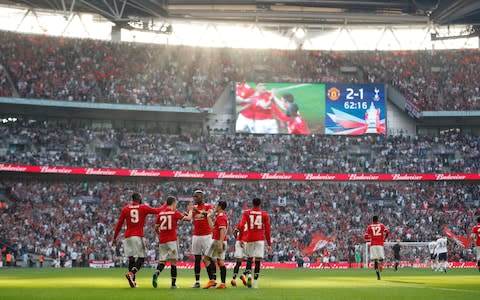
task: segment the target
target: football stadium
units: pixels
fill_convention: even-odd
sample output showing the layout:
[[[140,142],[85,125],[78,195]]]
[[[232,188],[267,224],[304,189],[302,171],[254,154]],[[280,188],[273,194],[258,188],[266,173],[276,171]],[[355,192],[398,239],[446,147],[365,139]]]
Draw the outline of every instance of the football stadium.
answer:
[[[316,0],[306,1],[98,0],[0,1],[0,300],[7,299],[404,299],[480,299],[480,2],[475,0]]]

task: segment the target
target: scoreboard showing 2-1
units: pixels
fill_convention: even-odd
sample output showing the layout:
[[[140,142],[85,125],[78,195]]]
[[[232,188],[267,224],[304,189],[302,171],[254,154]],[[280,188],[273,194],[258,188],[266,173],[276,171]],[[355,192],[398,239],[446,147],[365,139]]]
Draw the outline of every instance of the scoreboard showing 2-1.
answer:
[[[385,89],[383,84],[326,84],[325,121],[325,134],[330,135],[353,135],[376,134],[386,135],[386,126]]]

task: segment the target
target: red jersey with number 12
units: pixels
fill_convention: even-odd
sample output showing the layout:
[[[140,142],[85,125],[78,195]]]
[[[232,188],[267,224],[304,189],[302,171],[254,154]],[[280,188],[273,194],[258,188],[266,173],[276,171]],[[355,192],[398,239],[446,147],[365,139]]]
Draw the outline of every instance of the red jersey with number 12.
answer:
[[[365,239],[371,241],[371,246],[383,246],[384,244],[385,238],[388,234],[388,230],[383,223],[373,223],[368,226],[366,231],[365,234]]]
[[[211,204],[207,204],[203,203],[203,204],[194,206],[193,215],[193,224],[194,230],[193,235],[198,236],[208,235],[212,233],[212,232],[208,224],[208,222],[207,217],[200,213],[199,211],[204,211],[206,212],[213,209],[213,207]]]
[[[183,214],[177,210],[173,210],[173,209],[169,207],[165,207],[164,209],[157,214],[156,224],[161,225],[158,227],[159,233],[159,240],[160,244],[178,240],[177,239],[177,231],[176,233],[178,219],[179,220],[184,218]]]
[[[257,208],[253,208],[244,211],[239,227],[239,228],[243,228],[247,223],[247,229],[245,239],[245,241],[250,242],[261,241],[266,240],[268,245],[271,245],[269,216],[268,213],[264,211]]]
[[[479,247],[480,247],[480,224],[478,224],[472,228],[472,232],[471,233],[476,235],[476,246]]]
[[[126,229],[124,235],[125,239],[126,238],[134,236],[144,237],[144,227],[146,216],[149,214],[157,214],[163,208],[153,208],[146,204],[130,203],[125,206],[122,210],[115,228],[114,239],[118,236],[124,222],[126,220]]]

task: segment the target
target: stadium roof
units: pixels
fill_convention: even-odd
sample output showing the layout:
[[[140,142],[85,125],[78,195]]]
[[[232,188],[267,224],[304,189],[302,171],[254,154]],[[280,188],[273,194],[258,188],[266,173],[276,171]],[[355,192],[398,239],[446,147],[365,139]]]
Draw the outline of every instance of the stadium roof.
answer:
[[[300,1],[288,0],[267,0],[257,1],[241,0],[213,1],[191,0],[22,0],[18,1],[0,0],[0,4],[18,7],[26,7],[34,9],[51,10],[61,13],[70,13],[74,12],[98,14],[120,25],[124,22],[151,19],[174,19],[197,20],[224,22],[254,22],[272,24],[283,24],[328,25],[357,24],[361,25],[382,24],[425,24],[431,21],[437,24],[480,24],[480,0],[405,0],[307,0]]]

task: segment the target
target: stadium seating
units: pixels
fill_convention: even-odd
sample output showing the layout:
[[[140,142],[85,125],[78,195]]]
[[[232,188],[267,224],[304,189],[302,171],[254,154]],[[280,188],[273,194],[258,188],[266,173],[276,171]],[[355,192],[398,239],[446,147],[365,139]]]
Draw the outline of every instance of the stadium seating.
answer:
[[[273,181],[241,183],[225,182],[221,184],[174,181],[170,182],[102,182],[82,181],[64,182],[29,180],[1,180],[0,186],[5,192],[7,206],[1,209],[0,242],[9,246],[19,258],[24,252],[45,254],[49,257],[55,257],[62,250],[69,256],[74,251],[81,254],[87,260],[111,259],[122,250],[112,248],[110,243],[117,218],[123,205],[130,200],[129,196],[133,189],[141,191],[147,202],[156,207],[170,194],[180,198],[179,209],[184,210],[194,188],[201,184],[207,193],[206,201],[214,203],[220,199],[228,202],[227,212],[232,226],[238,222],[243,209],[250,205],[250,199],[255,195],[261,195],[264,202],[263,206],[271,215],[273,250],[271,261],[287,261],[299,256],[302,248],[310,243],[313,233],[320,232],[331,241],[327,245],[332,261],[353,261],[354,248],[360,251],[363,242],[363,232],[375,212],[391,231],[390,240],[415,241],[430,241],[443,232],[443,226],[447,225],[457,234],[466,235],[479,211],[480,188],[478,184],[468,183],[418,182],[374,183],[297,183]],[[190,260],[190,247],[191,225],[187,223],[179,226],[181,260]],[[454,261],[471,260],[474,256],[470,249],[464,249],[451,242],[449,246],[449,258]],[[428,255],[415,249],[403,249],[404,258],[428,261]],[[146,226],[147,249],[155,250],[157,240],[151,228]],[[313,262],[324,253],[320,250],[312,254],[310,258]],[[229,256],[233,250],[234,240],[229,235]],[[150,251],[150,255],[155,258],[155,251]]]
[[[0,32],[0,57],[9,73],[20,96],[30,98],[91,102],[123,103],[145,105],[165,105],[211,107],[229,82],[246,80],[280,82],[379,82],[391,84],[399,89],[417,110],[480,110],[480,92],[476,83],[480,81],[480,58],[478,50],[412,51],[387,52],[360,51],[352,52],[216,49],[179,46],[149,45],[129,43],[113,44],[109,42],[84,39],[70,39]],[[0,97],[13,95],[0,71]],[[341,73],[341,66],[357,67],[358,73]]]
[[[414,137],[400,136],[377,137],[369,136],[360,137],[243,135],[210,136],[170,135],[128,131],[127,130],[70,128],[60,125],[18,122],[0,125],[0,163],[10,163],[34,165],[97,167],[186,170],[193,171],[241,171],[264,172],[313,173],[447,173],[451,172],[478,173],[480,169],[480,144],[477,137],[455,134],[438,137],[418,136]]]

